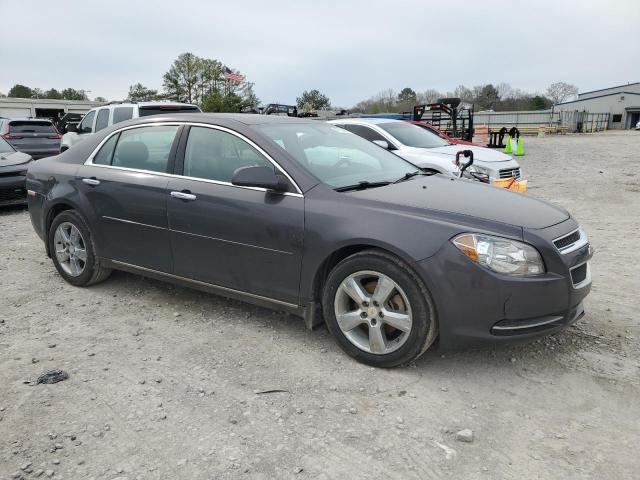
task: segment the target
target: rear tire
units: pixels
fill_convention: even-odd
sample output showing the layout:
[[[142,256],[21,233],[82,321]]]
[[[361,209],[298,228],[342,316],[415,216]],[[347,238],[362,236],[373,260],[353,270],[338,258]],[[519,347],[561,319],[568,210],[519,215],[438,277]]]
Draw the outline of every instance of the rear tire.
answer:
[[[424,353],[434,341],[437,335],[437,324],[433,301],[423,282],[408,265],[393,255],[377,250],[366,250],[350,256],[338,263],[329,274],[325,283],[322,296],[323,314],[329,330],[345,352],[359,361],[372,366],[389,368],[409,363]]]
[[[47,239],[52,260],[59,274],[70,284],[83,287],[98,283],[107,279],[111,273],[111,269],[103,267],[96,256],[90,231],[86,223],[76,210],[65,210],[55,217],[49,229]]]

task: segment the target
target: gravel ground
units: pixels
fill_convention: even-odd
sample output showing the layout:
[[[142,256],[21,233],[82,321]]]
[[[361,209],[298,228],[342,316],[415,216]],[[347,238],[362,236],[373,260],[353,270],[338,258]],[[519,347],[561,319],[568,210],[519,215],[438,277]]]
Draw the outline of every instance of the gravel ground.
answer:
[[[597,253],[592,264],[594,287],[586,302],[587,315],[576,325],[559,334],[527,345],[452,353],[428,352],[414,366],[391,370],[374,369],[356,363],[338,349],[323,326],[309,333],[298,318],[124,273],[115,273],[107,282],[87,289],[75,288],[61,281],[22,208],[0,211],[0,478],[109,479],[260,479],[313,478],[322,479],[559,478],[640,479],[638,449],[640,434],[639,264],[633,257],[640,228],[640,177],[637,172],[640,131],[526,139],[522,165],[530,179],[530,194],[567,206],[587,230]],[[33,385],[39,374],[54,367],[66,370],[70,379],[51,385]]]

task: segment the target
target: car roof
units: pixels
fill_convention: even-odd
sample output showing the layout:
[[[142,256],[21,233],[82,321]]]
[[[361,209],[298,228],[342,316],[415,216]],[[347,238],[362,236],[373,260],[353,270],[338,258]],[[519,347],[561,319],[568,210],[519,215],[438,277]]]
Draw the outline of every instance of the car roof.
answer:
[[[406,123],[402,120],[383,118],[365,118],[359,117],[361,118],[357,118],[339,119],[331,120],[330,123],[348,123],[359,124],[363,123],[375,125],[389,123]]]
[[[171,113],[141,117],[128,121],[129,125],[142,123],[169,122],[173,121],[203,123],[216,123],[216,120],[231,121],[246,125],[299,123],[315,124],[324,123],[323,121],[304,118],[273,115],[230,113],[182,113],[170,114]]]

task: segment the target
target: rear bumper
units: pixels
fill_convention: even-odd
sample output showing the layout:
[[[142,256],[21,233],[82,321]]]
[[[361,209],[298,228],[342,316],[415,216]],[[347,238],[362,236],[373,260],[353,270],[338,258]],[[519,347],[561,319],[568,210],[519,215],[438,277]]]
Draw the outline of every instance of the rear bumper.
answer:
[[[534,277],[514,277],[495,273],[476,264],[452,245],[446,245],[439,253],[418,263],[418,270],[432,294],[439,322],[440,348],[444,350],[492,344],[504,344],[516,341],[526,341],[561,330],[584,315],[583,301],[592,287],[590,278],[575,286],[571,278],[570,268],[583,264],[592,256],[589,244],[565,259],[565,266]]]
[[[14,176],[6,176],[0,177],[0,206],[27,204],[27,196],[25,183],[27,178],[23,175],[16,175]]]

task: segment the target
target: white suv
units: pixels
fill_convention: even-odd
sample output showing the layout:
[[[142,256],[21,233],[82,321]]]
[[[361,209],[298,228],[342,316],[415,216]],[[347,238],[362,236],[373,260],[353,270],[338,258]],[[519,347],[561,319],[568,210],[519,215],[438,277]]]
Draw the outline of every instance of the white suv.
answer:
[[[93,134],[114,124],[134,118],[152,115],[174,113],[200,113],[201,111],[198,106],[190,104],[167,102],[150,102],[128,103],[114,102],[109,104],[91,109],[84,117],[80,123],[74,128],[68,128],[68,132],[63,135],[60,146],[60,153]]]

